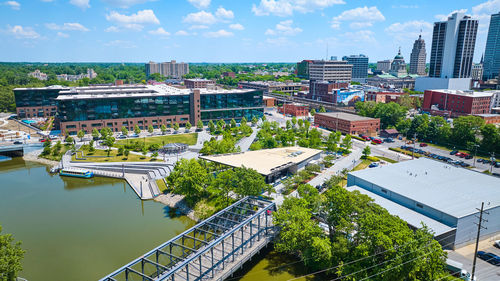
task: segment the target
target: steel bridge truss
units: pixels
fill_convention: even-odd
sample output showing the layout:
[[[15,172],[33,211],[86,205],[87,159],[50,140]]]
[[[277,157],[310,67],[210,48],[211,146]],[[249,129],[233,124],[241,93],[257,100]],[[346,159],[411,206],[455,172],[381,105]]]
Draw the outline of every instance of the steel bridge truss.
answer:
[[[99,281],[133,281],[182,280],[186,281],[208,279],[212,278],[229,263],[234,261],[240,255],[244,255],[247,250],[264,238],[274,235],[271,213],[277,209],[273,202],[252,197],[245,197],[237,202],[159,246],[105,277]]]

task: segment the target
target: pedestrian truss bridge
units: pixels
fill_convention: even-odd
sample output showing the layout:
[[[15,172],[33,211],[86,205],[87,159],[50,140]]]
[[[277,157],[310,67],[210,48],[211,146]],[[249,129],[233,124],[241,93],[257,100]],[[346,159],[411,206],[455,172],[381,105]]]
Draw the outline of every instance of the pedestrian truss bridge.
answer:
[[[103,278],[99,281],[146,281],[169,280],[173,281],[208,280],[223,280],[229,277],[254,255],[264,247],[274,238],[276,231],[272,222],[272,214],[276,209],[275,203],[253,197],[246,197],[242,199],[166,242],[162,244]]]

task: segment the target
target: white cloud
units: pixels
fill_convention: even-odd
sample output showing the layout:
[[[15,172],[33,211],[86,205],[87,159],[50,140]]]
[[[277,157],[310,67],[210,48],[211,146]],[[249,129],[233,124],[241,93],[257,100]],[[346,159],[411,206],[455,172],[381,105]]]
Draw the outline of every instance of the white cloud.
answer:
[[[397,22],[392,24],[384,29],[385,33],[394,38],[394,44],[405,46],[411,46],[414,40],[418,38],[420,34],[426,42],[428,47],[429,47],[431,43],[430,41],[433,28],[433,24],[422,20],[418,21],[410,21],[401,23]]]
[[[88,8],[90,8],[89,0],[70,0],[70,3],[84,10]]]
[[[336,4],[345,4],[344,0],[261,0],[258,6],[254,4],[252,8],[252,11],[255,15],[260,16],[274,15],[277,16],[291,16],[295,12],[305,13],[315,11],[313,10],[326,8]]]
[[[135,48],[137,47],[134,43],[130,41],[118,40],[112,40],[114,41],[111,41],[104,43],[104,46],[111,47],[130,48]]]
[[[350,28],[355,29],[359,29],[373,26],[373,23],[371,22],[353,22],[349,24]]]
[[[207,29],[210,27],[206,25],[193,25],[189,27],[190,30],[199,29]]]
[[[200,12],[188,14],[182,21],[187,23],[194,24],[199,24],[208,25],[216,23],[217,19],[216,18],[212,13],[204,11],[200,11]]]
[[[115,26],[111,26],[107,28],[103,31],[108,32],[118,32],[121,30],[117,27]]]
[[[14,10],[20,10],[21,4],[19,2],[15,1],[5,1],[7,2],[3,2],[3,5],[9,6]]]
[[[373,32],[369,30],[358,30],[360,31],[352,32],[347,32],[341,35],[344,37],[348,40],[354,42],[373,43],[377,42],[376,41]]]
[[[189,34],[189,33],[183,30],[180,30],[176,32],[175,35],[180,36],[188,36]]]
[[[290,44],[289,40],[285,37],[278,37],[274,38],[267,38],[266,41],[267,43],[272,45],[281,46],[290,45]]]
[[[210,4],[211,0],[188,0],[188,2],[192,4],[194,6],[199,9],[203,9],[208,7]]]
[[[472,7],[472,10],[473,14],[487,14],[492,15],[490,14],[497,13],[500,9],[500,0],[489,0],[489,1],[482,3],[476,6]]]
[[[230,24],[229,27],[230,29],[237,30],[244,30],[244,29],[243,25],[239,24],[240,23],[236,23],[234,24]]]
[[[40,35],[30,27],[25,27],[18,25],[12,26],[8,25],[7,28],[7,33],[8,33],[14,36],[19,39],[36,39],[40,37]]]
[[[206,37],[211,38],[230,37],[234,35],[232,32],[227,31],[223,29],[220,30],[211,32],[207,32],[203,35]]]
[[[344,11],[339,16],[333,17],[331,25],[332,28],[339,28],[341,23],[341,22],[348,21],[352,22],[350,26],[352,28],[361,28],[371,26],[375,22],[385,21],[385,18],[381,12],[380,12],[376,6],[371,7],[363,6],[365,7],[360,7]]]
[[[144,3],[150,1],[155,1],[153,0],[101,0],[111,5],[120,7],[125,8],[130,7],[134,5]]]
[[[68,38],[70,36],[68,34],[61,32],[57,32],[57,36],[60,37],[64,38]]]
[[[168,36],[171,34],[164,29],[165,28],[159,27],[158,29],[149,31],[148,33],[153,35],[164,36]]]
[[[455,10],[451,12],[447,15],[440,14],[436,15],[435,16],[436,19],[440,21],[446,21],[452,14],[457,13],[466,13],[467,11],[467,9],[461,9],[459,10]]]
[[[265,33],[265,35],[273,35],[292,36],[302,32],[302,29],[298,27],[292,27],[293,21],[291,20],[287,20],[283,21],[279,22],[281,23],[276,24],[275,29],[267,29]]]
[[[134,14],[129,15],[121,14],[115,11],[111,11],[110,14],[106,15],[106,19],[111,22],[113,22],[120,26],[124,28],[138,31],[143,29],[143,24],[160,24],[160,22],[152,10],[148,9],[142,10]],[[117,31],[118,29],[112,30]]]
[[[85,31],[83,32],[89,31],[89,29],[79,23],[65,23],[62,25],[58,25],[54,23],[48,23],[44,25],[51,30],[64,30]]]
[[[232,19],[234,18],[234,14],[233,11],[224,9],[223,7],[219,7],[216,12],[215,14],[217,18],[222,19]]]

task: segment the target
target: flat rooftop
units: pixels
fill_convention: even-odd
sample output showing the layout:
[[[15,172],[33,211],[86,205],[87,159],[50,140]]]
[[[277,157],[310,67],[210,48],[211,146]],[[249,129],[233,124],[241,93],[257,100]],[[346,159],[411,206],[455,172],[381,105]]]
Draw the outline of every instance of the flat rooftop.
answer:
[[[157,85],[120,86],[82,87],[73,87],[67,90],[59,92],[62,94],[58,96],[56,100],[90,99],[103,98],[113,98],[136,97],[174,96],[175,95],[188,95],[194,90],[190,89],[184,89],[162,84]],[[199,89],[201,94],[213,94],[236,93],[244,93],[254,91],[250,89],[233,89],[229,90],[221,89]]]
[[[330,117],[337,118],[342,120],[355,121],[375,120],[377,119],[361,116],[359,115],[342,112],[328,112],[326,113],[316,113],[316,115],[320,115]]]
[[[464,96],[475,97],[491,97],[494,93],[493,91],[483,92],[478,92],[470,90],[463,90],[465,91],[459,90],[441,89],[438,89],[434,90],[430,90],[428,91],[444,93],[448,94]]]
[[[322,152],[321,150],[320,150],[295,146],[293,147],[286,147],[253,151],[249,151],[240,153],[217,155],[205,156],[201,156],[199,158],[233,167],[245,167],[254,169],[262,175],[267,175],[272,174],[275,170],[279,170],[288,165],[297,164]]]
[[[498,178],[477,172],[465,168],[457,167],[441,162],[424,158],[414,160],[406,161],[389,165],[374,169],[367,169],[348,173],[370,183],[416,201],[457,218],[462,217],[479,212],[475,209],[481,206],[481,202],[485,202],[486,209],[488,209],[500,206],[500,178]]]
[[[405,221],[410,225],[415,228],[421,228],[421,224],[422,222],[427,226],[433,231],[435,236],[438,236],[442,234],[447,233],[454,229],[442,223],[424,215],[403,206],[388,199],[378,195],[358,186],[354,185],[346,188],[347,190],[352,191],[357,191],[362,194],[366,195],[373,199],[375,203],[381,206],[387,210],[391,214],[400,218]]]

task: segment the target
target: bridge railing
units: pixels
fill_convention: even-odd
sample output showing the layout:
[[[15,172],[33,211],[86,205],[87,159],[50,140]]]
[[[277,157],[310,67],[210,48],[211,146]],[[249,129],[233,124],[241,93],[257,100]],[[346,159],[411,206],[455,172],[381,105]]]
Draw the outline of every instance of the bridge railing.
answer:
[[[142,280],[198,280],[213,277],[217,270],[222,270],[231,257],[233,262],[236,255],[242,254],[256,242],[263,238],[274,234],[273,230],[271,214],[276,208],[273,202],[252,197],[246,197],[217,213],[208,219],[187,230],[105,277],[100,281],[136,280],[137,276]]]

